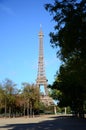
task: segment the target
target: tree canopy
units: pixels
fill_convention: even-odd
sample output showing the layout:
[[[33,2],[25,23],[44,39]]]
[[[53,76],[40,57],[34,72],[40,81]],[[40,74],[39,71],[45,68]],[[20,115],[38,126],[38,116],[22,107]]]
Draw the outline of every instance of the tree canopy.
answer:
[[[51,14],[53,16],[53,20],[57,23],[56,24],[54,27],[55,31],[50,33],[51,40],[52,46],[57,47],[55,46],[59,46],[60,47],[60,51],[58,53],[62,59],[63,60],[70,58],[73,55],[80,55],[82,59],[83,55],[86,56],[85,54],[86,50],[86,43],[85,45],[86,37],[86,2],[85,0],[81,0],[80,2],[77,0],[55,0],[54,4],[46,4],[45,6],[46,10],[48,10]],[[84,58],[86,58],[85,56]]]
[[[84,0],[55,0],[54,3],[48,4],[45,5],[46,10],[49,11],[50,15],[52,16],[54,21],[55,21],[54,32],[50,32],[50,41],[52,46],[55,47],[59,47],[60,49],[58,50],[57,48],[57,55],[63,62],[63,63],[60,67],[59,71],[56,75],[56,77],[55,81],[50,88],[60,90],[62,94],[60,95],[57,94],[57,96],[60,102],[58,103],[62,106],[67,106],[67,105],[71,106],[72,110],[73,110],[77,113],[82,113],[83,111],[84,102],[86,101],[86,58],[86,15],[86,1]]]

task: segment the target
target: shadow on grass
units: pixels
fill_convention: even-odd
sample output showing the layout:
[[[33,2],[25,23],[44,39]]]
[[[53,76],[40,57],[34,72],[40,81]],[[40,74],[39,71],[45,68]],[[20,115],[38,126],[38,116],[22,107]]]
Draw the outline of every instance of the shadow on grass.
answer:
[[[49,120],[42,121],[38,123],[32,123],[18,124],[9,124],[5,126],[1,127],[0,126],[0,130],[86,130],[86,121],[85,119],[81,119],[69,116],[59,116],[55,117],[51,117],[47,119]]]

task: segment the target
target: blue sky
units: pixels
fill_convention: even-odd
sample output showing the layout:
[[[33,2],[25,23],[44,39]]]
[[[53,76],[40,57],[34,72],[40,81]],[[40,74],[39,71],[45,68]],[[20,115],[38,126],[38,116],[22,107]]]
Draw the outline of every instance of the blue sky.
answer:
[[[51,0],[5,0],[1,0],[0,3],[0,81],[5,80],[3,79],[8,78],[10,79],[17,84],[18,87],[21,87],[21,83],[24,82],[35,83],[35,81],[37,77],[38,57],[39,42],[38,35],[40,28],[40,24],[42,24],[42,28],[44,35],[44,52],[45,68],[46,76],[48,80],[48,83],[51,84],[54,80],[56,72],[59,68],[60,64],[60,62],[58,58],[56,58],[56,49],[53,49],[50,45],[50,39],[49,35],[50,31],[53,31],[54,21],[53,23],[52,18],[50,15],[44,8],[44,4],[45,4],[53,1]]]

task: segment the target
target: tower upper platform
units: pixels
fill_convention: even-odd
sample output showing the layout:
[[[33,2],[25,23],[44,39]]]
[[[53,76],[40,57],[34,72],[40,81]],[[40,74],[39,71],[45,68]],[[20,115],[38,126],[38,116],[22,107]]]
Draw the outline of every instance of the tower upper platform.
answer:
[[[42,36],[43,38],[44,35],[42,29],[42,27],[40,25],[40,30],[38,35],[40,36],[38,37]]]

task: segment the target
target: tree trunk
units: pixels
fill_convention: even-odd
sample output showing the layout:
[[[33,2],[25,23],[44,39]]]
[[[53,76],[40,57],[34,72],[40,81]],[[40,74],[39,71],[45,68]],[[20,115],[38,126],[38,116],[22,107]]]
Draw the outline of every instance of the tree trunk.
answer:
[[[5,97],[5,118],[7,114],[7,102]]]
[[[29,103],[27,103],[27,117],[29,117]]]
[[[11,116],[11,107],[9,107],[9,119]]]
[[[84,111],[83,104],[82,104],[79,109],[79,116],[80,118],[84,118]]]
[[[24,118],[25,116],[25,102],[24,104]]]

